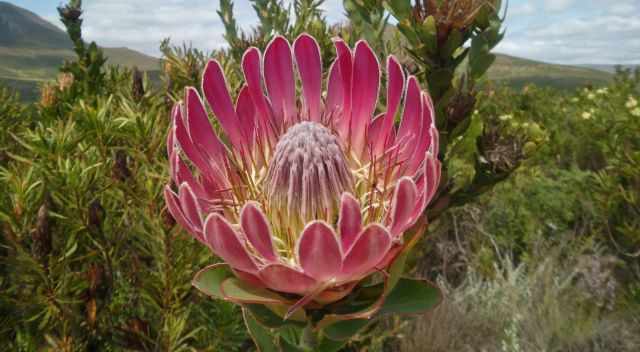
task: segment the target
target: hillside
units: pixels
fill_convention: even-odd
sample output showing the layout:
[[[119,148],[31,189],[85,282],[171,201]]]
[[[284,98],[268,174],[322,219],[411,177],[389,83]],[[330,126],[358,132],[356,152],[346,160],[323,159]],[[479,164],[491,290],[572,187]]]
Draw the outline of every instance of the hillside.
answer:
[[[39,48],[58,49],[62,48],[71,49],[72,46],[65,33],[50,23],[36,15],[35,13],[6,2],[0,1],[0,47],[25,48]]]
[[[557,88],[568,89],[572,89],[578,86],[583,86],[588,84],[597,86],[606,84],[611,81],[612,77],[610,73],[601,71],[593,68],[545,63],[511,56],[502,54],[498,54],[495,63],[489,70],[488,75],[490,80],[500,82],[519,88],[528,84],[536,84],[542,86],[551,86]]]
[[[45,81],[53,79],[64,61],[73,59],[75,55],[72,49],[72,45],[65,32],[32,12],[0,0],[0,83],[18,90],[25,99],[31,100],[38,96],[38,85]],[[103,48],[109,64],[130,67],[135,66],[144,71],[159,71],[159,60],[127,48]]]
[[[595,64],[588,64],[584,65],[580,65],[580,66],[610,73],[615,73],[618,68],[625,70],[633,70],[640,69],[640,65],[615,65]]]

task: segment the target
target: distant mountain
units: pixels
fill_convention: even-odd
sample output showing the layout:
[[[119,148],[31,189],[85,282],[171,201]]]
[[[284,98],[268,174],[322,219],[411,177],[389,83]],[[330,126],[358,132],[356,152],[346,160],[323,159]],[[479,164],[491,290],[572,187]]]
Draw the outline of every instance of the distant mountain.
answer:
[[[497,54],[497,59],[488,72],[488,78],[493,81],[501,82],[519,88],[528,84],[535,84],[541,86],[549,86],[562,89],[573,89],[580,86],[591,85],[595,86],[604,85],[610,82],[613,76],[611,73],[605,72],[594,68],[546,63],[527,59],[519,58],[503,54]]]
[[[58,68],[67,60],[75,59],[75,54],[72,50],[72,44],[66,33],[59,28],[32,12],[0,0],[0,84],[5,84],[19,91],[25,99],[32,100],[37,97],[39,84],[55,78],[58,72]],[[107,64],[131,67],[135,66],[144,71],[159,71],[160,67],[158,59],[127,48],[103,48],[105,55],[108,59]]]
[[[0,1],[0,47],[25,48],[71,49],[72,45],[65,33],[53,25],[32,12],[9,3]]]
[[[618,67],[624,69],[629,69],[634,70],[640,68],[640,65],[616,65],[610,64],[612,65],[594,64],[584,64],[582,65],[578,65],[578,66],[590,68],[605,72],[611,73],[615,73]]]

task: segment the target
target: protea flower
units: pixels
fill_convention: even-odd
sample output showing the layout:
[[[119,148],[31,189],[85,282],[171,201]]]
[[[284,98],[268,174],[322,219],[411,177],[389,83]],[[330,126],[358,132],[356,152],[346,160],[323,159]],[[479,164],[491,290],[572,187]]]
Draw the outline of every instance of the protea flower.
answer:
[[[296,303],[289,312],[308,304],[320,306],[342,299],[364,278],[388,267],[403,247],[403,233],[416,223],[434,195],[439,181],[438,140],[432,101],[413,75],[406,79],[398,60],[391,55],[386,62],[386,111],[378,113],[383,107],[378,101],[381,77],[380,64],[368,44],[360,40],[352,51],[341,39],[334,40],[338,56],[329,70],[326,94],[323,94],[322,65],[319,46],[312,36],[303,34],[291,45],[284,37],[275,37],[262,55],[256,47],[248,49],[241,60],[245,83],[240,89],[234,105],[220,64],[214,60],[209,62],[203,74],[202,89],[203,99],[196,88],[187,88],[184,101],[174,106],[168,142],[172,179],[177,192],[167,185],[165,193],[168,208],[178,223],[221,258],[244,284],[282,294]],[[216,117],[220,130],[214,129],[208,118],[207,105]],[[399,127],[395,127],[396,116],[401,116]],[[301,83],[301,93],[298,97],[297,80]]]

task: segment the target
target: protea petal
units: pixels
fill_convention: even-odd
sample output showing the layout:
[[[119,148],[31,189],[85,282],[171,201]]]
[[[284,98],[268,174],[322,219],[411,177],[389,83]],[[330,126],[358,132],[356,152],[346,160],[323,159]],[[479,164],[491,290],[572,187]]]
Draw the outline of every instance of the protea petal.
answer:
[[[390,233],[394,237],[396,237],[409,227],[411,226],[413,210],[414,210],[418,195],[417,187],[413,181],[408,177],[404,177],[398,181],[392,201]]]
[[[193,88],[186,88],[186,108],[187,114],[186,119],[188,131],[193,144],[201,153],[217,163],[224,163],[226,156],[226,149],[214,132],[211,124],[208,119],[206,110],[198,92]]]
[[[325,106],[325,115],[330,115],[326,117],[332,117],[337,113],[342,111],[342,105],[344,101],[344,83],[341,75],[339,62],[335,61],[331,66],[329,70],[329,75],[327,83],[327,96]],[[333,121],[330,122],[333,124]]]
[[[192,161],[201,172],[209,174],[213,171],[200,150],[193,144],[185,123],[182,112],[183,108],[182,104],[178,104],[174,110],[175,112],[173,119],[173,131],[176,139],[182,151],[188,159]]]
[[[322,65],[320,49],[315,39],[307,34],[301,34],[296,40],[294,44],[294,51],[297,65],[302,83],[302,88],[304,96],[304,102],[309,114],[310,121],[320,121],[321,111]]]
[[[317,283],[314,279],[300,271],[284,264],[271,264],[260,269],[259,276],[268,287],[274,290],[287,293],[304,294],[311,291],[315,287]]]
[[[343,262],[342,273],[344,278],[353,278],[357,279],[361,276],[374,270],[377,264],[381,262],[391,247],[392,242],[391,237],[388,232],[383,226],[377,224],[373,224],[368,226],[361,232],[350,250],[346,254]]]
[[[248,142],[242,138],[240,133],[241,127],[233,105],[231,97],[227,88],[226,80],[219,62],[215,60],[210,60],[207,64],[203,73],[202,90],[207,101],[211,109],[217,118],[225,132],[229,137],[233,146],[240,150],[243,142]]]
[[[252,100],[248,86],[244,85],[241,89],[236,102],[236,112],[239,122],[239,127],[241,128],[242,140],[247,145],[240,148],[243,150],[253,151],[254,140],[256,132],[256,110]]]
[[[334,79],[339,79],[332,85],[338,88],[342,88],[342,94],[339,94],[342,98],[340,118],[335,123],[335,127],[344,141],[347,141],[349,137],[349,131],[351,119],[352,95],[353,71],[353,56],[350,48],[340,39],[335,39],[334,44],[336,48],[337,55],[337,59],[334,65],[337,65],[337,71],[340,75]]]
[[[172,160],[174,160],[172,169],[174,174],[174,182],[179,185],[185,184],[189,185],[191,190],[197,199],[207,199],[208,196],[200,183],[198,182],[189,169],[178,155],[174,153]]]
[[[433,122],[433,111],[427,95],[422,93],[423,108],[422,113],[422,119],[420,135],[414,151],[412,157],[409,159],[407,167],[408,168],[407,173],[410,175],[415,173],[424,160],[424,156],[433,141],[433,129],[435,129]]]
[[[375,133],[370,134],[373,155],[377,157],[382,154],[386,146],[390,145],[393,139],[393,123],[401,101],[402,95],[404,91],[405,81],[404,73],[400,65],[394,56],[389,56],[387,63],[387,110],[380,122],[380,126]]]
[[[436,192],[440,182],[441,174],[441,163],[438,159],[437,156],[430,152],[429,152],[425,160],[426,187],[425,194],[426,192],[426,204],[430,203]]]
[[[201,233],[187,218],[182,210],[180,203],[179,197],[171,190],[169,186],[166,186],[164,190],[164,194],[166,202],[167,208],[172,216],[176,221],[179,224],[193,234],[196,238],[202,242],[203,240]]]
[[[354,151],[361,153],[364,151],[365,139],[367,133],[369,121],[372,119],[376,104],[379,91],[380,71],[380,66],[377,58],[373,51],[365,41],[359,41],[356,45],[353,66],[353,82],[357,84],[352,86],[352,103],[351,120],[349,132]]]
[[[258,275],[243,271],[234,269],[232,267],[232,270],[235,276],[253,286],[257,287],[266,288],[266,285]]]
[[[257,269],[256,265],[249,255],[243,243],[231,226],[221,215],[213,213],[209,215],[205,221],[204,232],[205,239],[215,253],[231,265],[234,269],[251,273],[255,273]]]
[[[257,126],[260,130],[259,136],[264,144],[275,137],[274,132],[276,125],[272,117],[272,112],[262,89],[261,58],[260,52],[257,48],[253,47],[245,52],[242,59],[242,66],[244,75],[248,90],[258,115],[258,121]]]
[[[343,193],[341,201],[340,216],[339,215],[338,226],[343,251],[345,252],[349,251],[362,229],[362,218],[360,205],[356,199],[349,193]]]
[[[396,139],[402,139],[409,136],[417,139],[421,128],[422,110],[422,102],[419,84],[415,76],[410,76],[408,81],[407,94],[405,101],[404,111]],[[411,141],[410,143],[415,146],[415,141]]]
[[[439,132],[435,126],[432,129],[432,142],[430,148],[431,153],[436,156],[440,155],[439,154],[440,142]]]
[[[178,195],[183,212],[186,218],[192,226],[196,229],[202,229],[202,225],[203,227],[201,216],[202,212],[199,205],[196,197],[188,183],[184,183],[180,185]]]
[[[332,228],[323,222],[317,221],[309,224],[304,230],[298,242],[297,249],[297,255],[300,264],[305,273],[319,281],[328,280],[337,276],[340,271],[342,263],[342,251],[336,235]]]
[[[275,115],[283,122],[292,122],[297,116],[296,105],[295,82],[293,68],[293,62],[290,45],[284,37],[277,36],[269,43],[265,52],[264,61],[264,76],[267,90]]]
[[[437,186],[439,182],[440,174],[440,162],[431,152],[427,152],[425,156],[424,163],[417,182],[416,181],[416,186],[419,191],[420,195],[412,214],[412,221],[416,221],[422,214],[434,196],[437,190]]]
[[[256,203],[250,202],[244,206],[240,214],[242,230],[250,243],[261,256],[268,261],[276,261],[278,257],[275,251],[272,240],[272,234],[267,219]]]

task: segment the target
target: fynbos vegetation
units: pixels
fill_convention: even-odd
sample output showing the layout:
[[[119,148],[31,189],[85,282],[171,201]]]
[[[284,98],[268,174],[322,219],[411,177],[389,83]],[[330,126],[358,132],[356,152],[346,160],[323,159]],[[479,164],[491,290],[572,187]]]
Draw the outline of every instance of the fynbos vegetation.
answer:
[[[260,21],[249,31],[239,29],[231,0],[221,0],[218,13],[225,27],[226,48],[209,53],[163,41],[161,79],[154,83],[140,70],[107,65],[101,48],[82,39],[82,2],[73,0],[57,9],[77,56],[62,66],[56,81],[42,85],[40,100],[26,105],[11,90],[0,88],[0,339],[5,351],[255,351],[297,350],[346,351],[635,351],[640,349],[640,143],[640,72],[620,70],[608,87],[585,87],[569,92],[527,85],[523,90],[500,86],[485,78],[495,58],[492,50],[504,35],[501,1],[345,0],[346,22],[328,25],[320,6],[323,0],[294,0],[289,7],[282,0],[250,0]],[[172,108],[185,97],[185,87],[200,87],[207,62],[216,59],[235,103],[246,79],[242,66],[244,53],[253,46],[263,53],[275,37],[294,43],[304,32],[316,39],[320,52],[323,103],[328,99],[326,83],[338,52],[365,39],[382,66],[375,116],[383,115],[393,103],[386,89],[391,79],[384,59],[392,54],[404,74],[430,94],[439,138],[432,161],[441,163],[442,175],[433,199],[409,233],[423,235],[403,257],[405,276],[429,280],[443,293],[442,303],[422,315],[408,317],[383,313],[410,312],[409,304],[384,308],[368,321],[341,325],[325,334],[288,321],[261,306],[213,300],[191,285],[198,270],[223,261],[186,232],[165,204],[165,187],[171,178],[172,150],[178,144],[166,141],[168,132],[173,134]],[[306,312],[314,324],[327,314],[351,313],[360,308],[352,301]],[[234,143],[211,113],[210,124],[226,146]],[[362,286],[357,297],[366,303],[381,292]],[[391,116],[397,128],[404,115],[400,110]],[[405,295],[400,302],[414,303],[424,298]],[[301,298],[291,291],[286,298]]]

